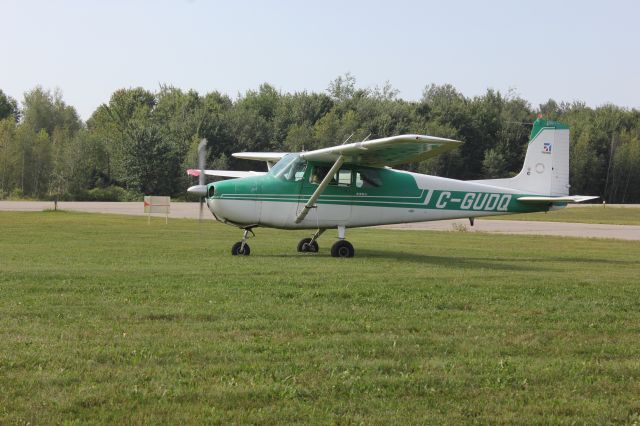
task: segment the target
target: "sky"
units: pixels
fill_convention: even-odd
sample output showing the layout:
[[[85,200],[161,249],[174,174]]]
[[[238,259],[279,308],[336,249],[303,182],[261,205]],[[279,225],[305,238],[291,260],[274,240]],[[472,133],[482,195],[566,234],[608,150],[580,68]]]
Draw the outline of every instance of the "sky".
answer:
[[[550,98],[565,102],[582,101],[594,107],[607,103],[640,109],[640,2],[634,0],[472,1],[419,1],[389,0],[304,2],[300,1],[108,0],[0,0],[0,21],[5,39],[0,50],[0,89],[20,102],[24,93],[38,85],[51,90],[59,88],[66,103],[75,107],[84,120],[117,89],[141,86],[154,92],[163,84],[204,93],[220,90],[233,98],[266,82],[283,92],[324,92],[332,80],[348,72],[355,76],[358,87],[382,86],[388,80],[405,100],[419,100],[426,85],[450,83],[467,97],[482,95],[489,88],[506,93],[511,90],[537,106]]]

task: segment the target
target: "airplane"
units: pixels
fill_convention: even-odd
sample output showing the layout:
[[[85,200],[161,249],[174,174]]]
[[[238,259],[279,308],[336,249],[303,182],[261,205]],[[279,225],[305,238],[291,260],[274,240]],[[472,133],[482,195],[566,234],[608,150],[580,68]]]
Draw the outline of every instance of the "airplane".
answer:
[[[231,255],[250,255],[250,248],[247,241],[257,227],[288,229],[313,229],[314,233],[298,243],[297,252],[317,253],[319,249],[318,238],[328,229],[337,229],[338,240],[331,247],[331,256],[349,258],[356,254],[353,245],[345,239],[346,229],[389,224],[468,218],[472,226],[476,217],[557,210],[571,203],[584,202],[598,197],[569,195],[569,127],[563,123],[542,119],[540,115],[533,125],[522,170],[516,176],[509,178],[465,181],[392,169],[394,165],[425,160],[457,148],[462,141],[432,136],[408,134],[339,145],[315,150],[291,153],[269,152],[245,152],[232,154],[237,158],[267,162],[268,172],[205,170],[206,139],[199,144],[199,169],[188,169],[187,174],[198,177],[199,184],[188,188],[188,192],[201,197],[200,208],[204,202],[216,220],[243,229],[243,238],[232,246]],[[206,175],[232,179],[205,184]]]

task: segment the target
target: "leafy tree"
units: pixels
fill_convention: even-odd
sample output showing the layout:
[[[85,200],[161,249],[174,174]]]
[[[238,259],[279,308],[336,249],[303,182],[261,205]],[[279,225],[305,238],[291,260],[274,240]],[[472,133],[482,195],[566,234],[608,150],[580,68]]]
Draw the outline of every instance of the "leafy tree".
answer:
[[[175,178],[180,172],[180,158],[171,143],[164,138],[160,128],[153,126],[137,127],[131,129],[130,134],[131,139],[129,148],[126,153],[124,166],[127,173],[125,177],[125,184],[130,188],[144,194],[155,195],[172,194],[177,191]]]
[[[0,88],[0,120],[4,119],[8,117],[13,116],[16,121],[18,121],[20,117],[19,111],[16,100],[9,96],[7,96]]]
[[[347,72],[343,76],[339,76],[331,82],[329,84],[327,91],[333,100],[339,102],[344,102],[351,98],[355,95],[356,91],[356,79],[351,73]]]
[[[14,146],[15,142],[15,134],[16,124],[11,116],[8,116],[1,120],[0,121],[0,199],[5,197],[7,193],[9,193],[13,187],[11,180],[11,166],[16,158],[12,155],[15,150]]]
[[[57,90],[52,93],[38,86],[24,95],[22,117],[23,124],[27,125],[36,133],[44,129],[50,136],[56,127],[69,130],[73,133],[79,130],[82,124],[74,108],[65,104],[62,98],[61,92]]]
[[[507,162],[503,154],[499,151],[494,148],[489,148],[491,149],[486,150],[483,162],[483,169],[485,173],[485,176],[493,176],[497,178],[504,177],[506,170],[507,166]]]

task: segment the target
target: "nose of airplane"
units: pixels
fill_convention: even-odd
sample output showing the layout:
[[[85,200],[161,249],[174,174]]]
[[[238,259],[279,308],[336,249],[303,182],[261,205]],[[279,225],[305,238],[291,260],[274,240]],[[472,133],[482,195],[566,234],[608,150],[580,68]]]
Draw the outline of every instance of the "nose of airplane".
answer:
[[[207,195],[207,186],[205,185],[196,185],[189,187],[187,190],[188,193],[193,194],[197,196],[204,197]]]

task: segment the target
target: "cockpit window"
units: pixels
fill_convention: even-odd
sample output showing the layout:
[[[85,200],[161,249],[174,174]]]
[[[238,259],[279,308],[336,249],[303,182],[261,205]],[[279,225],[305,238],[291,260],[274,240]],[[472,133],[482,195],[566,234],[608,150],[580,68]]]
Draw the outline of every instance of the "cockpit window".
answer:
[[[289,181],[298,181],[302,180],[307,164],[307,162],[300,158],[299,154],[295,154],[291,153],[286,155],[272,167],[269,173],[275,177]]]

